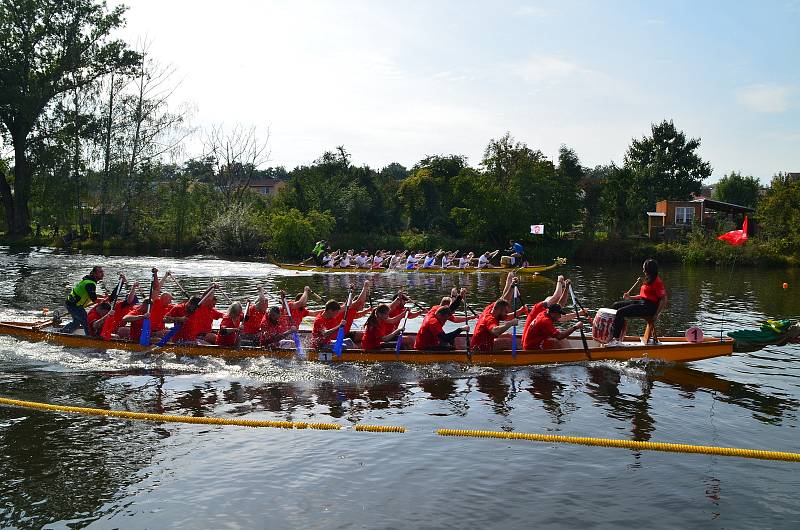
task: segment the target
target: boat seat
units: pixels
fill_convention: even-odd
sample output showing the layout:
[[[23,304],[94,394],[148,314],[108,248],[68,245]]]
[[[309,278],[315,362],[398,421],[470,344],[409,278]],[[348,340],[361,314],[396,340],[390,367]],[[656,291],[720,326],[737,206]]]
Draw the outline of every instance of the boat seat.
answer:
[[[657,329],[656,328],[656,323],[666,304],[666,300],[662,300],[659,304],[656,313],[651,317],[642,317],[646,324],[642,339],[645,343],[652,339],[656,342],[658,341]]]

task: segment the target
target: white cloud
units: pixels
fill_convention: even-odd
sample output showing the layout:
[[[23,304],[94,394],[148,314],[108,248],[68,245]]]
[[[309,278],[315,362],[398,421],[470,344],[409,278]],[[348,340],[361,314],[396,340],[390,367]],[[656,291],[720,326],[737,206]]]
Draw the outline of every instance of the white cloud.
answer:
[[[563,80],[581,72],[582,68],[577,64],[560,58],[548,56],[533,56],[522,62],[514,64],[511,68],[514,73],[525,81],[532,84],[553,83]]]
[[[738,91],[736,97],[737,101],[742,105],[754,111],[768,113],[780,113],[786,111],[791,105],[790,98],[793,92],[792,87],[786,86],[762,84],[755,84],[743,88]]]
[[[545,17],[551,14],[550,10],[540,6],[528,5],[524,5],[517,8],[514,13],[516,16],[539,17]]]

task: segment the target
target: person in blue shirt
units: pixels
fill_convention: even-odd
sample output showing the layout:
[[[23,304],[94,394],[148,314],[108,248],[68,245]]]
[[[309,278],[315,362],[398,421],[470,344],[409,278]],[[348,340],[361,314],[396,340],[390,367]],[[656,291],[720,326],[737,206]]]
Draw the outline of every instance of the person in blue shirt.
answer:
[[[510,247],[506,250],[509,252],[512,259],[512,266],[525,266],[527,261],[525,257],[523,245],[519,241],[510,240],[509,243]]]

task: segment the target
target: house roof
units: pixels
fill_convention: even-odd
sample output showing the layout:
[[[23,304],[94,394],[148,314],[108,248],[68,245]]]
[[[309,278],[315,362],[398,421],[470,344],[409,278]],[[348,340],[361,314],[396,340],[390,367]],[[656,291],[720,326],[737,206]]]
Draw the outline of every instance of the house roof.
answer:
[[[724,202],[706,198],[699,198],[691,202],[699,202],[703,203],[705,208],[720,212],[739,213],[752,213],[755,211],[753,208]]]
[[[273,187],[284,184],[282,180],[276,179],[260,179],[258,180],[253,180],[249,182],[248,187]]]

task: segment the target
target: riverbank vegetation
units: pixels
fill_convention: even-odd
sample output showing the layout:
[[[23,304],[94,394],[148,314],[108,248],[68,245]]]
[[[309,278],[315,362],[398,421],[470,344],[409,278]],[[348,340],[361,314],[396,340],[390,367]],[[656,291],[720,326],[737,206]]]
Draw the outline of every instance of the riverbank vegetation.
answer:
[[[738,259],[753,264],[795,264],[800,258],[800,178],[778,173],[764,190],[756,178],[732,172],[717,184],[715,199],[755,207],[759,230],[744,249],[733,249],[713,238],[740,223],[741,218],[720,218],[710,232],[694,227],[672,242],[656,244],[645,239],[646,213],[659,200],[686,200],[699,193],[712,172],[711,164],[699,156],[700,139],[688,137],[669,120],[653,124],[649,135],[631,141],[622,163],[586,167],[572,148],[563,145],[554,159],[508,134],[488,141],[482,158],[474,162],[459,154],[428,155],[409,167],[393,162],[379,169],[357,164],[344,146],[334,147],[310,163],[290,169],[269,166],[269,131],[242,125],[193,128],[193,105],[173,100],[175,68],[160,64],[143,41],[132,45],[112,37],[124,23],[122,7],[111,10],[95,0],[77,0],[71,4],[11,1],[0,5],[0,69],[14,74],[0,80],[0,192],[6,244],[47,244],[104,252],[206,252],[230,255],[272,254],[290,259],[306,255],[317,239],[325,238],[339,248],[483,249],[504,247],[511,238],[523,240],[534,259],[547,261],[557,255],[590,259],[626,260],[653,254],[665,261],[722,262]],[[202,144],[202,152],[191,158],[183,153],[188,144]],[[531,224],[545,224],[544,236],[529,235]]]

